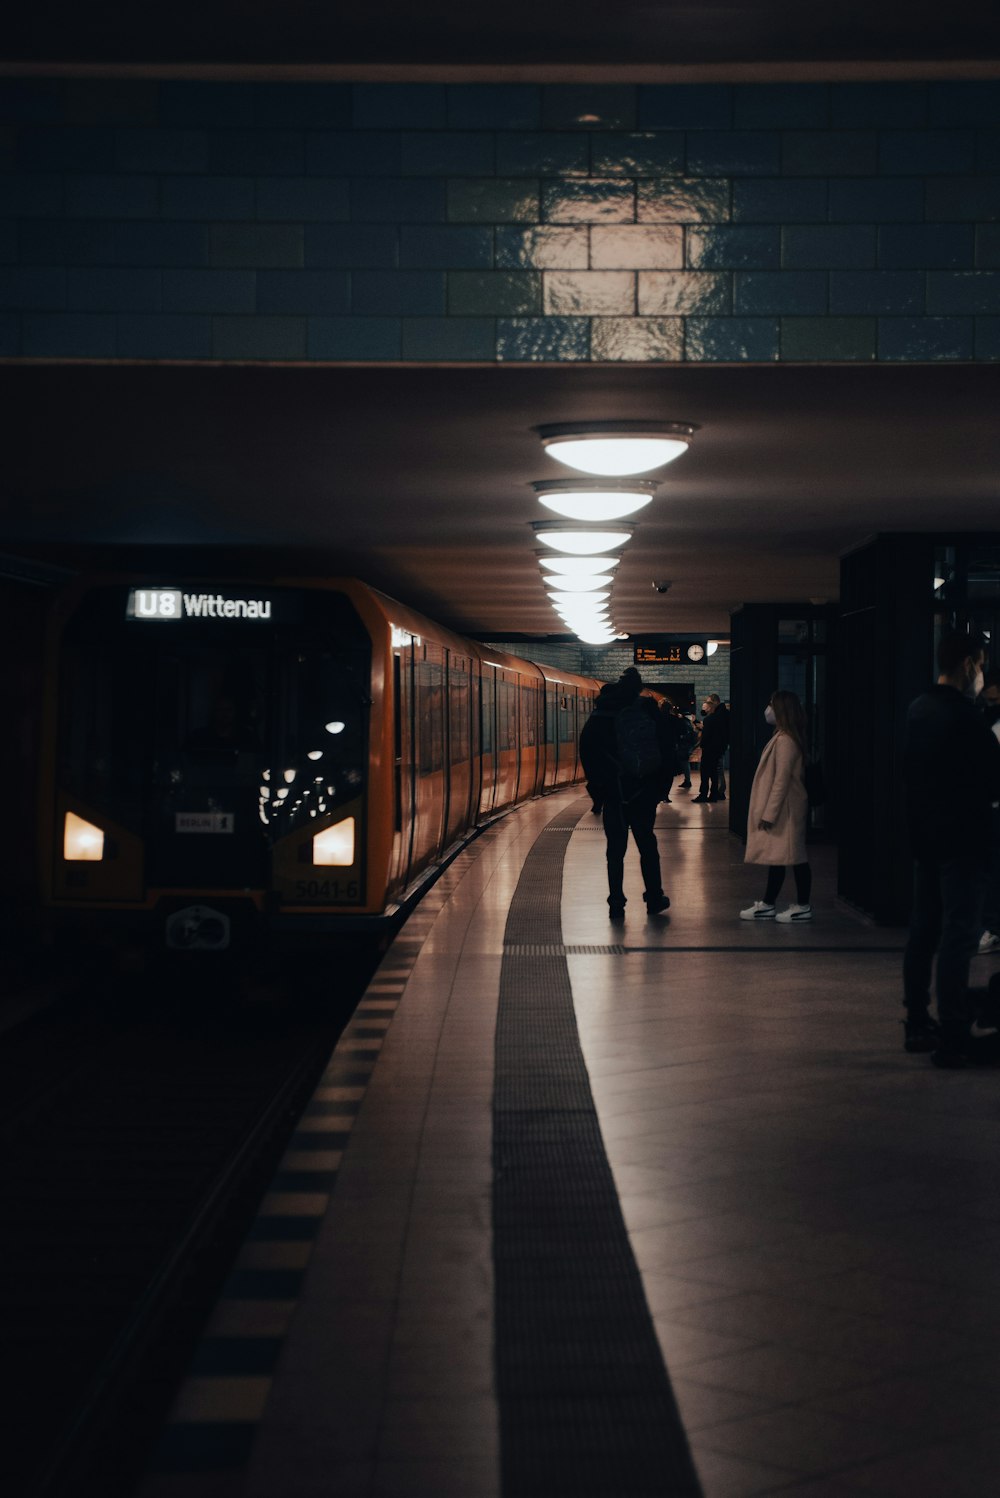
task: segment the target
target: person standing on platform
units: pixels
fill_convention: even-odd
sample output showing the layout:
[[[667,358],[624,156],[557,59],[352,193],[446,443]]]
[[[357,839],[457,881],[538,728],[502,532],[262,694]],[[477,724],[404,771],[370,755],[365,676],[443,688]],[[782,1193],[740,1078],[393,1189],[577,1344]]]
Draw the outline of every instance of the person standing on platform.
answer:
[[[913,905],[903,963],[904,1047],[908,1052],[928,1052],[937,1066],[961,1068],[978,1058],[985,1046],[975,1027],[968,984],[970,963],[982,933],[982,907],[989,864],[992,805],[1000,798],[1000,745],[975,704],[982,689],[985,642],[981,635],[950,630],[938,643],[938,682],[916,698],[908,707],[903,746],[903,778],[906,819],[914,865]],[[936,956],[937,1023],[929,1015],[932,968]]]
[[[583,728],[580,739],[580,757],[591,798],[601,804],[607,851],[609,917],[613,920],[624,919],[626,900],[623,887],[625,854],[630,830],[639,852],[647,912],[651,915],[665,911],[671,904],[662,887],[658,846],[653,828],[658,802],[667,797],[676,762],[676,747],[666,719],[652,699],[641,695],[642,680],[636,668],[629,667],[616,684],[602,688],[593,712]]]
[[[777,689],[772,695],[764,717],[775,729],[762,753],[751,788],[744,862],[769,867],[764,897],[740,912],[741,919],[751,921],[773,920],[790,924],[811,921],[811,869],[807,860],[806,839],[808,804],[804,775],[806,748],[806,716],[796,693]],[[796,885],[796,903],[777,913],[776,902],[788,866],[792,866]]]
[[[729,742],[729,716],[717,695],[706,699],[702,705],[703,721],[701,740],[701,764],[699,793],[691,802],[716,802],[726,798],[720,790],[719,781],[721,761]]]

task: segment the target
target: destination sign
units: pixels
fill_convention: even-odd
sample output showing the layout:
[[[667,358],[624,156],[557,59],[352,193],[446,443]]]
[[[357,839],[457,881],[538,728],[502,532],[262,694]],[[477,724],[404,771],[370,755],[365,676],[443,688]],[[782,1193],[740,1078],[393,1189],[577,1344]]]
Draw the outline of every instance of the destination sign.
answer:
[[[271,620],[272,615],[272,603],[270,599],[227,596],[222,594],[205,592],[197,593],[168,588],[130,589],[126,613],[126,617],[131,620],[166,622],[198,618]]]
[[[707,658],[707,642],[703,640],[691,641],[669,641],[646,638],[637,638],[633,644],[633,661],[636,666],[645,665],[690,665],[702,663]]]

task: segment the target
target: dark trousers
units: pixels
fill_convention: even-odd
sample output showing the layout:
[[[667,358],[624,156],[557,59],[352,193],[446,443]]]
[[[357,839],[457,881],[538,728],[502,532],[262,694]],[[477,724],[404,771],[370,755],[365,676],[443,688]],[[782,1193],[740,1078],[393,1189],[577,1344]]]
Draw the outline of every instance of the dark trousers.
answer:
[[[948,859],[920,859],[915,862],[913,904],[908,938],[903,959],[904,1001],[910,1019],[919,1020],[926,1016],[929,1002],[933,959],[937,956],[936,989],[938,1016],[946,1044],[960,1045],[967,1036],[971,1017],[968,992],[969,965],[982,931],[982,904],[987,869],[983,859],[967,856]]]
[[[623,884],[624,860],[630,830],[638,848],[646,901],[662,893],[661,874],[657,841],[653,829],[660,791],[654,788],[641,790],[627,802],[606,801],[603,810],[603,823],[607,844],[607,860],[609,891],[608,903],[613,909],[623,907],[625,903]]]
[[[705,797],[716,797],[725,792],[722,788],[724,784],[721,768],[722,753],[707,757],[703,749],[701,762],[699,795]]]
[[[796,902],[800,905],[809,905],[811,893],[811,866],[807,862],[793,866],[796,889]],[[770,866],[764,898],[765,904],[774,904],[783,885],[786,871],[785,866]]]

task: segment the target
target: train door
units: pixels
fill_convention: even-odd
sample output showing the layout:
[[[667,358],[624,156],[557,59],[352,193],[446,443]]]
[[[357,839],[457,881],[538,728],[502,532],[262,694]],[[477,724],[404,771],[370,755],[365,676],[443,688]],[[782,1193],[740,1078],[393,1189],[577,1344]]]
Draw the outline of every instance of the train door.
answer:
[[[520,758],[518,747],[518,682],[515,674],[507,670],[498,670],[496,685],[497,707],[497,747],[498,779],[495,805],[502,806],[513,804],[517,800],[519,786]]]
[[[480,688],[480,721],[481,769],[480,814],[486,816],[494,809],[497,793],[497,732],[496,715],[497,707],[496,684],[497,668],[486,662],[482,662]]]
[[[394,729],[394,792],[395,814],[392,867],[392,881],[397,887],[406,885],[413,856],[416,764],[414,750],[415,729],[414,718],[414,647],[412,641],[393,650],[393,698],[395,706]]]
[[[445,736],[446,732],[445,695],[445,653],[443,647],[431,641],[424,641],[414,652],[416,781],[415,826],[413,856],[417,866],[423,867],[442,847],[445,816]]]
[[[526,795],[538,794],[540,787],[540,753],[541,749],[538,719],[539,695],[539,683],[537,679],[522,678],[520,686],[521,758],[521,785]]]
[[[473,820],[472,698],[471,658],[448,652],[448,731],[449,797],[446,815],[446,844],[452,843]]]

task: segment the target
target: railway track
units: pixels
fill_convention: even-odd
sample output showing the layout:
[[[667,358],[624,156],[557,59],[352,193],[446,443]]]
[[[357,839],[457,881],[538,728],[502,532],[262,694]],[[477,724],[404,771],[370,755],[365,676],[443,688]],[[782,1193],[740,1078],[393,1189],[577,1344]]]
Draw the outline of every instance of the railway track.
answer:
[[[282,1149],[367,979],[366,966],[337,966],[337,993],[322,1004],[205,1000],[188,991],[181,1007],[145,1016],[65,1002],[6,1037],[0,1062],[0,1190],[5,1207],[0,1224],[0,1315],[13,1391],[6,1399],[6,1489],[22,1498],[113,1498],[128,1491]]]

